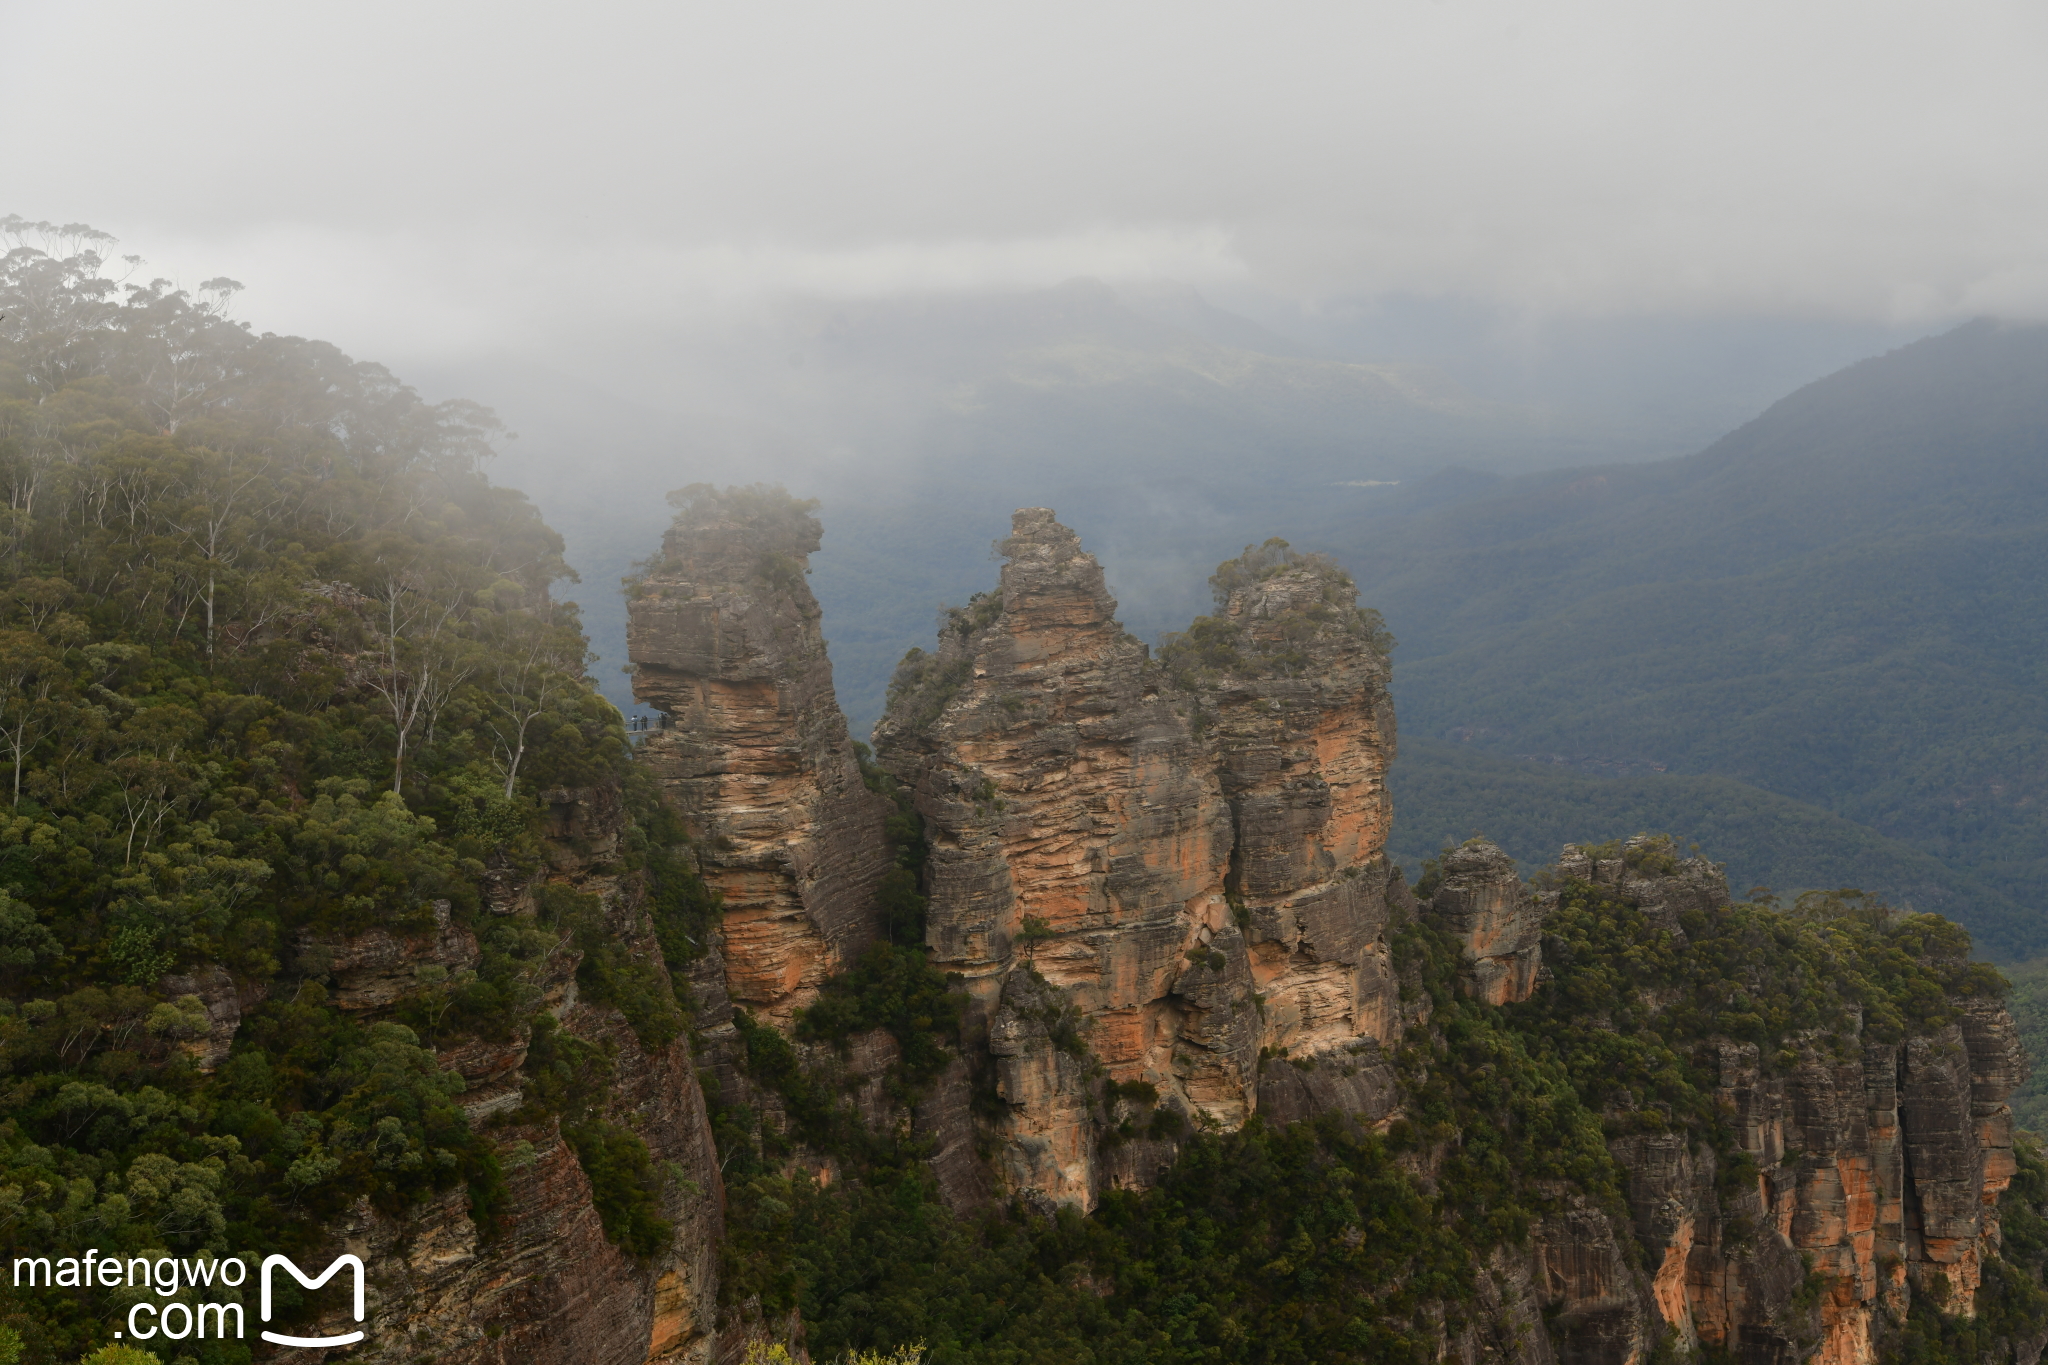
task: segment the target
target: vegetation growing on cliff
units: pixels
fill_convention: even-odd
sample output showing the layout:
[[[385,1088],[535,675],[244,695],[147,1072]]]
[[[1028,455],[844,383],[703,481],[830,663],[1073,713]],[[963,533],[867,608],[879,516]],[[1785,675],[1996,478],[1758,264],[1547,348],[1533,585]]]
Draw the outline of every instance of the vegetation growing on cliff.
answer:
[[[1396,963],[1412,1005],[1427,994],[1429,1025],[1411,1032],[1396,1060],[1408,1100],[1385,1135],[1364,1135],[1334,1118],[1275,1131],[1256,1118],[1237,1134],[1193,1133],[1156,1189],[1107,1192],[1096,1214],[1033,1215],[1021,1203],[966,1219],[947,1213],[914,1141],[814,1126],[802,1138],[840,1167],[830,1184],[741,1150],[730,1189],[732,1293],[776,1313],[800,1309],[815,1354],[926,1342],[933,1361],[1372,1361],[1434,1358],[1439,1327],[1460,1329],[1489,1247],[1524,1244],[1539,1219],[1583,1208],[1629,1218],[1608,1138],[1651,1127],[1689,1130],[1724,1154],[1727,1172],[1748,1170],[1714,1098],[1720,1043],[1757,1044],[1766,1071],[1790,1068],[1806,1048],[1927,1034],[1952,1022],[1954,1001],[2000,994],[1998,973],[1968,960],[1968,936],[1939,917],[1896,914],[1869,896],[1815,895],[1788,909],[1745,902],[1685,915],[1681,941],[1603,886],[1566,881],[1545,928],[1550,981],[1526,1004],[1488,1007],[1458,992],[1459,945],[1423,922],[1396,935]],[[2048,1308],[2040,1283],[2048,1250],[2048,1165],[2027,1147],[2008,1207],[2004,1256],[1990,1265],[1977,1321],[1944,1318],[1920,1303],[1901,1340],[1902,1360],[1957,1363],[2025,1337]],[[1668,843],[1629,849],[1643,872],[1676,868]],[[789,1047],[764,1029],[759,1042]]]
[[[2036,959],[2029,962],[2003,968],[2013,987],[2008,1003],[2022,1042],[2031,1058],[2048,1057],[2048,959]],[[2040,1135],[2048,1135],[2048,1067],[2037,1064],[2032,1076],[2010,1097],[2018,1127]]]
[[[1336,1118],[1279,1131],[1256,1119],[1237,1134],[1193,1133],[1157,1189],[1109,1192],[1091,1217],[1065,1210],[1048,1220],[1017,1205],[979,1217],[957,1218],[944,1208],[915,1140],[868,1132],[833,1095],[831,1076],[804,1068],[781,1034],[742,1021],[749,1073],[782,1097],[795,1138],[839,1164],[840,1178],[824,1184],[780,1162],[771,1136],[728,1122],[719,1133],[729,1176],[727,1294],[736,1303],[757,1297],[770,1315],[800,1308],[814,1355],[924,1341],[934,1362],[1163,1360],[1422,1361],[1433,1359],[1439,1314],[1457,1329],[1487,1248],[1526,1236],[1533,1215],[1553,1209],[1539,1182],[1556,1179],[1611,1202],[1617,1185],[1596,1117],[1582,1106],[1560,1066],[1531,1056],[1495,1011],[1457,998],[1455,947],[1419,929],[1403,940],[1403,959],[1434,998],[1442,1027],[1404,1053],[1403,1068],[1418,1097],[1412,1116],[1386,1136],[1363,1134]],[[1435,1189],[1416,1177],[1412,1160],[1445,1149]]]
[[[943,712],[946,706],[972,672],[973,658],[962,643],[955,641],[949,653],[945,648],[934,654],[914,645],[901,659],[891,677],[887,692],[887,713],[907,730],[914,733],[929,727]]]
[[[2000,1201],[2002,1240],[1999,1256],[1986,1263],[1973,1318],[1939,1314],[1923,1299],[1915,1300],[1893,1358],[1901,1365],[1975,1365],[2024,1358],[2048,1330],[2048,1190],[2048,1158],[2037,1140],[2022,1137],[2015,1146],[2017,1169],[2010,1188]]]
[[[1355,583],[1327,554],[1295,552],[1284,539],[1274,537],[1219,565],[1209,580],[1217,614],[1197,617],[1185,631],[1163,635],[1157,658],[1184,686],[1249,671],[1292,675],[1307,666],[1309,656],[1303,647],[1314,640],[1343,635],[1363,640],[1384,663],[1390,658],[1394,643],[1378,611],[1357,606]],[[1250,622],[1225,614],[1233,595],[1293,570],[1316,588],[1314,597],[1292,596],[1285,611]]]
[[[1650,923],[1641,911],[1602,887],[1569,881],[1545,923],[1545,962],[1555,977],[1549,988],[1506,1012],[1537,1049],[1563,1062],[1589,1107],[1626,1112],[1628,1124],[1710,1131],[1719,1123],[1711,1097],[1719,1067],[1710,1045],[1722,1040],[1754,1046],[1762,1067],[1782,1072],[1797,1064],[1801,1047],[1854,1056],[1864,1040],[1883,1042],[1934,1032],[1954,1020],[1954,1000],[2001,997],[2006,986],[1994,968],[1968,961],[1969,937],[1959,926],[1932,915],[1901,916],[1862,894],[1809,894],[1789,911],[1750,902],[1684,913],[1683,941]]]
[[[564,888],[544,890],[538,917],[481,914],[485,875],[516,885],[542,873],[543,788],[617,785],[627,764],[619,716],[583,679],[585,648],[574,610],[551,600],[548,585],[565,574],[559,541],[522,497],[481,474],[498,423],[473,404],[427,404],[383,370],[313,341],[252,333],[226,315],[234,283],[118,285],[103,272],[106,237],[7,221],[10,251],[0,263],[0,979],[0,1235],[7,1252],[292,1250],[359,1197],[390,1211],[463,1183],[486,1238],[504,1194],[495,1143],[470,1125],[435,1048],[469,1036],[505,1040],[535,1017],[537,967],[568,945],[583,954],[583,989],[616,1004],[650,1042],[677,1029],[673,997],[592,925],[592,907]],[[408,997],[375,1022],[336,999],[335,953],[363,932],[432,936],[443,922],[480,940],[474,969],[422,968]],[[0,1302],[31,1363],[71,1359],[106,1331],[111,1311],[102,1291],[14,1292]],[[634,1137],[592,1133],[585,1163],[637,1172]],[[200,1064],[238,999],[242,1017],[231,1054],[213,1071]],[[241,1348],[193,1342],[188,1352],[209,1363]],[[651,1235],[628,1215],[617,1236],[637,1248]]]

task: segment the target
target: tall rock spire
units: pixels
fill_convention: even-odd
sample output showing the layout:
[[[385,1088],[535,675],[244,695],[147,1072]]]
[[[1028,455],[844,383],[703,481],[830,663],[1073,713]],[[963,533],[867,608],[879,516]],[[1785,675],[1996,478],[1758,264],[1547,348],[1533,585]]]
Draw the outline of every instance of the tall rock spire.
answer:
[[[1385,1109],[1377,1048],[1398,1028],[1386,948],[1385,767],[1393,732],[1375,623],[1355,608],[1349,580],[1324,561],[1272,551],[1278,575],[1254,573],[1195,634],[1228,646],[1209,655],[1183,650],[1163,666],[1119,625],[1099,565],[1047,508],[1016,512],[999,588],[949,615],[936,652],[913,651],[899,670],[876,742],[885,763],[913,793],[930,837],[928,938],[938,964],[963,975],[980,1011],[1007,1111],[1003,1160],[1011,1184],[1054,1201],[1090,1202],[1105,1185],[1146,1179],[1160,1156],[1158,1110],[1234,1128],[1262,1103],[1261,1044],[1313,1067],[1314,1055],[1345,1048],[1323,1084],[1289,1068],[1278,1101],[1293,1117],[1322,1108]]]
[[[979,597],[945,621],[936,654],[913,653],[899,670],[876,745],[912,792],[930,838],[928,936],[937,964],[962,974],[990,1035],[999,1091],[1009,1106],[1003,1161],[1013,1184],[1061,1202],[1092,1202],[1094,1140],[1086,1069],[1060,1057],[1088,1055],[1114,1082],[1145,1083],[1176,1105],[1234,1127],[1250,1109],[1257,1018],[1242,934],[1230,915],[1224,889],[1230,846],[1229,809],[1186,714],[1142,643],[1121,629],[1099,565],[1047,508],[1016,512],[997,594]]]
[[[1327,556],[1297,553],[1274,539],[1220,566],[1212,581],[1218,611],[1164,642],[1161,658],[1179,686],[1197,699],[1197,721],[1212,748],[1234,826],[1229,893],[1249,939],[1253,974],[1262,999],[1260,1042],[1265,1055],[1304,1063],[1337,1049],[1344,1053],[1327,1071],[1269,1066],[1261,1081],[1261,1104],[1280,1122],[1332,1108],[1371,1111],[1390,1084],[1380,1052],[1399,1035],[1398,992],[1388,947],[1389,875],[1383,853],[1392,813],[1385,777],[1396,747],[1385,634],[1376,614],[1358,608],[1353,580]]]
[[[640,581],[628,613],[635,697],[667,714],[670,725],[644,742],[643,751],[697,841],[706,880],[724,897],[723,951],[727,991],[735,1003],[782,1023],[813,997],[819,984],[875,938],[874,892],[890,863],[881,832],[889,802],[865,788],[833,687],[817,603],[806,582],[807,558],[821,543],[813,504],[761,486],[720,490],[696,484],[671,496],[679,509],[658,561]]]

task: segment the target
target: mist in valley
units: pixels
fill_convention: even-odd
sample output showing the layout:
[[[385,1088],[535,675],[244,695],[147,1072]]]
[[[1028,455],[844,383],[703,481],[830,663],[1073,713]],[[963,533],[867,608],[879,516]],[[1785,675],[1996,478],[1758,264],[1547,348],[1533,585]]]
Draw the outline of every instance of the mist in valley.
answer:
[[[2048,9],[2018,2],[50,5],[0,18],[0,1219],[10,1244],[76,1272],[81,1239],[215,1256],[347,1245],[366,1360],[686,1362],[2034,1360],[2048,1334]],[[138,1365],[92,1276],[10,1290],[0,1365]],[[290,1289],[281,1327],[340,1324]]]
[[[844,708],[865,734],[902,652],[929,641],[935,612],[993,584],[989,547],[1018,505],[1054,506],[1104,561],[1127,628],[1152,643],[1205,609],[1213,565],[1273,534],[1352,564],[1401,641],[1396,688],[1422,742],[1460,731],[1511,757],[1540,726],[1445,713],[1421,660],[1516,625],[1503,617],[1453,641],[1441,628],[1470,586],[1453,573],[1411,601],[1371,545],[1422,562],[1474,506],[1544,471],[1658,464],[1702,451],[1807,383],[1976,317],[2048,317],[2038,223],[2048,217],[2040,16],[2017,7],[1685,11],[1592,3],[1527,14],[1456,4],[1298,7],[1282,19],[1233,6],[1038,7],[1027,18],[917,4],[737,11],[362,6],[327,20],[242,3],[43,12],[21,19],[0,68],[20,108],[65,108],[65,136],[20,139],[4,182],[14,211],[99,226],[145,257],[134,278],[237,278],[236,317],[383,361],[426,396],[484,401],[508,423],[492,477],[526,491],[564,538],[601,688],[632,713],[619,579],[658,547],[673,488],[764,481],[819,501],[826,540],[812,567]],[[1564,759],[1684,768],[1701,762],[1632,737],[1543,733]],[[1415,853],[1488,820],[1409,801],[1397,845]],[[121,147],[122,176],[81,178],[75,145]],[[68,98],[89,51],[98,98]],[[1812,800],[1753,765],[1737,775]]]

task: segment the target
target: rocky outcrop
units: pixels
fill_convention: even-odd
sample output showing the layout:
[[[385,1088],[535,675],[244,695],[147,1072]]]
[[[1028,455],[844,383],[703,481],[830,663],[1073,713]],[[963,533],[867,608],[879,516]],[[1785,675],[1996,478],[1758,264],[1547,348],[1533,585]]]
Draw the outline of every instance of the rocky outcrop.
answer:
[[[1647,1360],[1663,1336],[1662,1324],[1645,1304],[1641,1275],[1636,1271],[1627,1229],[1579,1192],[1559,1192],[1563,1208],[1538,1222],[1530,1244],[1531,1282],[1544,1309],[1553,1351],[1563,1365],[1636,1365]]]
[[[1102,1158],[1102,1135],[1121,1130],[1089,1087],[1091,1066],[1111,1085],[1149,1087],[1158,1105],[1195,1121],[1235,1128],[1261,1104],[1261,1057],[1291,1056],[1305,1065],[1279,1080],[1275,1101],[1294,1112],[1389,1103],[1379,1052],[1398,1032],[1388,945],[1385,766],[1394,743],[1379,638],[1335,566],[1273,547],[1240,563],[1242,580],[1219,584],[1219,615],[1197,624],[1195,643],[1164,665],[1120,626],[1099,565],[1047,508],[1016,513],[998,589],[949,614],[934,652],[913,651],[899,670],[876,740],[879,759],[913,795],[930,840],[928,938],[936,964],[963,977],[1008,1107],[999,1164],[1015,1189],[1086,1206],[1106,1183],[1140,1179],[1144,1158]],[[1045,1020],[1070,1017],[1071,1036],[1055,1042]]]
[[[832,683],[816,602],[805,580],[807,556],[820,545],[820,527],[807,505],[769,488],[714,490],[699,485],[678,494],[679,511],[658,560],[638,584],[629,609],[629,644],[636,698],[664,712],[667,727],[646,738],[640,751],[695,836],[705,878],[724,898],[723,961],[731,1001],[780,1024],[813,998],[819,983],[873,940],[875,887],[890,865],[881,834],[888,803],[864,786]]]
[[[1534,990],[1541,961],[1541,906],[1525,890],[1512,860],[1499,847],[1480,837],[1441,855],[1441,879],[1431,898],[1429,913],[1433,921],[1459,941],[1463,958],[1460,985],[1467,993],[1492,1005],[1525,1001]]]
[[[1670,836],[1638,834],[1615,846],[1596,847],[1565,845],[1555,866],[1556,876],[1616,888],[1652,925],[1673,935],[1681,944],[1686,940],[1681,918],[1689,911],[1706,911],[1729,905],[1730,897],[1721,869],[1704,857],[1678,858]]]
[[[1815,1360],[1825,1365],[1868,1365],[1905,1314],[1912,1294],[1934,1294],[1945,1311],[1970,1313],[1986,1259],[1999,1247],[1997,1201],[2014,1172],[2009,1094],[2026,1076],[2010,1016],[1995,999],[1957,998],[1958,1023],[1898,1041],[1796,1038],[1767,1062],[1755,1043],[1721,1042],[1715,1054],[1717,1109],[1724,1114],[1733,1149],[1718,1153],[1694,1132],[1631,1132],[1609,1143],[1627,1177],[1627,1202],[1648,1269],[1647,1297],[1634,1314],[1654,1329],[1670,1328],[1680,1345],[1729,1352],[1748,1362]],[[1703,859],[1676,859],[1667,841],[1636,839],[1605,859],[1568,845],[1557,867],[1563,876],[1602,885],[1661,927],[1682,935],[1679,915],[1729,902],[1717,868]],[[1626,1276],[1611,1282],[1620,1301]]]
[[[991,1047],[1018,1049],[1001,1066],[1010,1113],[1004,1165],[1035,1173],[1023,1186],[1060,1201],[1093,1202],[1092,1133],[1063,1136],[1088,1102],[1018,1013],[1050,991],[1076,1015],[1070,1027],[1112,1081],[1150,1083],[1177,1108],[1234,1126],[1250,1111],[1257,1056],[1257,1014],[1246,947],[1224,894],[1231,840],[1230,813],[1212,763],[1190,727],[1191,707],[1117,620],[1099,565],[1047,510],[1018,512],[998,592],[952,614],[935,655],[914,654],[899,672],[889,712],[876,734],[879,758],[912,791],[929,839],[927,937],[936,965],[961,975]]]
[[[1387,666],[1376,620],[1358,608],[1352,580],[1327,558],[1294,555],[1275,540],[1224,566],[1214,581],[1218,611],[1166,645],[1164,659],[1192,694],[1233,819],[1228,889],[1244,927],[1262,1005],[1261,1047],[1267,1055],[1303,1062],[1327,1052],[1346,1054],[1333,1065],[1347,1065],[1356,1039],[1390,1047],[1399,1030],[1388,947],[1387,871],[1382,854],[1392,814],[1385,778],[1396,748]],[[1298,1072],[1279,1081],[1283,1091],[1313,1088]]]
[[[349,1359],[397,1362],[432,1358],[455,1365],[509,1365],[710,1361],[717,1341],[717,1255],[722,1235],[717,1156],[685,1042],[646,1053],[613,1013],[578,1008],[564,1020],[571,1031],[615,1046],[616,1072],[605,1118],[636,1130],[655,1159],[686,1173],[668,1183],[662,1209],[677,1233],[666,1251],[644,1264],[607,1240],[584,1170],[554,1122],[495,1130],[508,1161],[508,1202],[497,1235],[481,1241],[461,1190],[445,1196],[401,1221],[359,1204],[335,1231],[341,1248],[356,1251],[373,1270],[369,1338]]]
[[[723,1233],[723,1189],[705,1103],[687,1038],[645,1046],[615,1009],[579,1000],[575,980],[579,955],[565,945],[532,983],[562,1030],[599,1048],[611,1070],[595,1119],[637,1134],[666,1179],[659,1212],[675,1233],[662,1252],[641,1261],[608,1240],[588,1179],[556,1116],[519,1123],[528,1037],[499,1042],[469,1037],[440,1049],[441,1064],[463,1075],[470,1124],[491,1137],[506,1175],[506,1200],[490,1228],[480,1232],[460,1187],[396,1218],[361,1202],[331,1228],[330,1254],[355,1251],[370,1269],[368,1337],[347,1358],[375,1362],[434,1360],[450,1365],[631,1365],[713,1361],[719,1346],[718,1259]],[[641,896],[641,883],[598,858],[617,846],[626,825],[617,791],[608,789],[548,793],[557,815],[544,846],[552,880],[598,899],[609,935],[654,971],[665,970]],[[433,928],[408,937],[375,931],[354,938],[301,946],[327,965],[337,1004],[370,1018],[476,959],[477,941],[439,903]],[[511,893],[487,900],[487,912],[532,916],[535,896]],[[344,1332],[357,1325],[334,1314],[316,1330]]]
[[[206,1026],[204,1035],[193,1037],[182,1045],[202,1071],[213,1071],[228,1057],[241,1023],[244,1002],[242,992],[231,974],[219,964],[210,964],[187,973],[165,976],[159,981],[159,990],[181,1004],[194,1001],[205,1014]],[[261,996],[257,995],[248,1002],[252,1004]]]
[[[328,977],[332,983],[331,999],[337,1007],[353,1012],[385,1011],[419,989],[424,981],[437,981],[474,967],[480,953],[475,935],[452,919],[450,902],[438,899],[431,903],[432,923],[410,933],[374,928],[353,937],[331,937],[304,930],[299,939],[299,962],[309,973]]]
[[[1030,1193],[1047,1209],[1059,1202],[1088,1203],[1094,1188],[1095,1117],[1088,1055],[1080,1034],[1085,1020],[1067,995],[1027,965],[1006,976],[1000,1002],[988,1031],[987,1048],[996,1066],[997,1092],[1010,1108],[1007,1139],[997,1156],[1010,1188]]]
[[[1426,914],[1434,925],[1458,940],[1462,958],[1459,986],[1468,996],[1498,1005],[1527,1001],[1542,980],[1542,926],[1549,907],[1556,902],[1555,882],[1548,890],[1525,887],[1512,859],[1500,847],[1481,836],[1443,852]],[[1677,859],[1668,836],[1637,835],[1620,844],[1596,849],[1566,844],[1554,869],[1554,878],[1610,886],[1633,904],[1651,924],[1685,942],[1681,920],[1685,912],[1728,905],[1730,899],[1720,870],[1705,858]]]

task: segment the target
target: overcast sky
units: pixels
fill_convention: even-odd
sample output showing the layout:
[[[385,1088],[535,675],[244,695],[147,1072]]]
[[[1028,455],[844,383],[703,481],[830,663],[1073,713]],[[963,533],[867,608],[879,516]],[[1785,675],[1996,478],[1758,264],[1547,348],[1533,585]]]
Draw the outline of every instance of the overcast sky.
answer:
[[[1918,323],[1982,312],[2048,316],[2048,5],[1971,0],[1741,3],[1158,2],[724,4],[152,3],[10,6],[0,71],[9,111],[0,212],[91,222],[192,281],[222,270],[251,285],[239,312],[265,327],[330,336],[365,354],[515,346],[572,308],[590,318],[707,317],[779,290],[849,294],[1159,275],[1309,307],[1399,293],[1551,315],[1753,315]]]

